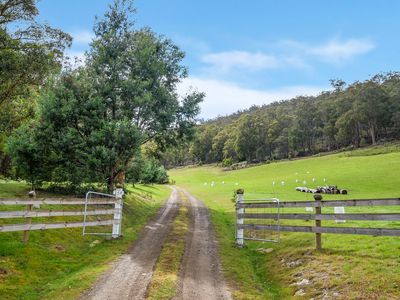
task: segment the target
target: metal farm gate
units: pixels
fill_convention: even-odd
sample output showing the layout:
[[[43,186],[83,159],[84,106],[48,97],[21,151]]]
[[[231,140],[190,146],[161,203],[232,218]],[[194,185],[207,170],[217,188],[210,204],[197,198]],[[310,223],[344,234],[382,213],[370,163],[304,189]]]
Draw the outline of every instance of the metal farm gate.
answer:
[[[241,246],[244,245],[244,240],[249,240],[265,242],[280,242],[280,201],[276,198],[270,198],[244,199],[244,193],[237,193],[236,212],[236,243]],[[245,230],[243,226],[250,224],[256,226],[264,225],[268,227],[258,228],[249,228]],[[264,207],[257,204],[269,203],[269,207]],[[242,205],[245,204],[251,204],[246,210]],[[271,217],[270,219],[264,218],[267,214]]]
[[[112,195],[108,194],[90,191],[86,193],[84,211],[84,216],[82,228],[82,235],[102,235],[111,236],[115,238],[119,237],[122,233],[121,228],[122,223],[123,195],[124,194],[123,189],[116,189]],[[112,211],[114,223],[112,225],[112,232],[86,232],[87,222],[87,216],[90,215],[90,211],[87,206],[91,204],[92,195],[103,198],[108,198],[115,199],[114,205],[114,209]]]

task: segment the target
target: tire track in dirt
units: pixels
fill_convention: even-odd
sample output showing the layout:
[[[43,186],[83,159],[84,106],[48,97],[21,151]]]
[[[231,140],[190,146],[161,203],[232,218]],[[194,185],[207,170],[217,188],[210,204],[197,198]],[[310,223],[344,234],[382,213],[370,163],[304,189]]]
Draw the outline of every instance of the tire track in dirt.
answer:
[[[191,228],[190,228],[185,251],[181,267],[180,281],[178,287],[178,293],[174,299],[194,300],[232,299],[230,294],[224,281],[219,260],[217,243],[210,220],[208,210],[202,202],[191,195],[187,191],[182,190],[189,201],[190,207]]]
[[[118,260],[114,264],[110,270],[105,272],[93,287],[79,299],[102,300],[144,299],[147,287],[151,280],[154,266],[162,248],[165,239],[171,227],[171,225],[178,212],[181,201],[177,190],[172,187],[172,193],[165,205],[159,212],[156,218],[145,227],[131,249]]]
[[[172,193],[166,204],[159,212],[156,218],[146,226],[130,250],[114,263],[110,270],[106,271],[89,291],[88,291],[78,299],[104,300],[144,299],[153,274],[153,270],[165,240],[177,215],[182,202],[177,188],[172,188]],[[204,204],[186,191],[182,190],[188,200],[189,205],[190,228],[186,240],[185,253],[182,260],[177,290],[177,294],[173,299],[194,300],[228,300],[232,299],[223,278],[219,260],[217,243],[210,220],[208,210]]]

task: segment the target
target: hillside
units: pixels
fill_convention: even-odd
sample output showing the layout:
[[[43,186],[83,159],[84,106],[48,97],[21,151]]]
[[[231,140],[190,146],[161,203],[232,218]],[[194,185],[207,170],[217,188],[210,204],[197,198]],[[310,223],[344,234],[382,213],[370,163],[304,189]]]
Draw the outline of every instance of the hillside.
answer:
[[[275,99],[272,103],[259,106],[254,105],[247,109],[232,114],[207,121],[197,126],[194,142],[189,142],[164,153],[163,157],[164,165],[170,167],[198,163],[222,163],[226,166],[239,161],[255,162],[270,161],[315,155],[315,154],[345,149],[354,149],[400,139],[400,77],[398,73],[394,72],[375,75],[365,81],[356,81],[350,84],[340,80],[331,80],[332,90],[324,91],[316,96],[300,95],[291,99],[285,100]]]
[[[349,195],[323,195],[324,199],[377,198],[392,197],[399,197],[400,175],[400,153],[397,147],[381,147],[291,161],[275,163],[234,171],[225,172],[214,166],[207,166],[172,170],[170,174],[177,184],[186,188],[196,196],[205,201],[210,210],[220,244],[220,249],[225,275],[237,290],[235,295],[240,299],[276,299],[289,298],[302,287],[305,299],[313,298],[334,297],[340,299],[398,299],[400,295],[400,263],[398,255],[400,240],[394,237],[382,237],[322,234],[323,252],[314,251],[314,234],[302,233],[281,233],[282,241],[277,244],[256,242],[248,243],[245,249],[234,248],[234,205],[231,200],[234,188],[244,188],[246,198],[276,197],[282,200],[312,200],[312,195],[294,191],[295,187],[305,181],[309,187],[326,184],[336,185],[349,191]],[[333,226],[360,226],[391,227],[400,228],[399,222],[389,222],[383,221],[371,223],[358,221],[348,221],[347,223]],[[273,248],[272,254],[258,253],[257,248]],[[379,212],[392,212],[400,209],[390,208],[379,208]],[[303,287],[295,284],[305,279],[311,283]],[[359,211],[346,208],[346,212]],[[296,184],[296,178],[301,182]]]

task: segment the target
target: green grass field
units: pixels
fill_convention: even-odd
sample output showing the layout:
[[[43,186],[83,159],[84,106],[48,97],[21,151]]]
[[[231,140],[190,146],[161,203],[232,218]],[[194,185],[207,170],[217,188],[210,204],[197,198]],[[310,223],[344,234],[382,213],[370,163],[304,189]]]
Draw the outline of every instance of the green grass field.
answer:
[[[277,244],[257,242],[248,242],[246,249],[237,249],[234,245],[234,205],[231,200],[234,189],[245,188],[245,198],[277,197],[281,200],[312,200],[312,195],[295,191],[295,186],[303,186],[303,181],[307,182],[306,186],[313,187],[320,185],[336,185],[349,191],[349,195],[323,195],[324,199],[379,198],[400,196],[400,151],[398,146],[380,147],[291,161],[286,161],[234,171],[225,172],[215,166],[206,166],[173,170],[169,173],[178,186],[184,187],[205,202],[210,209],[212,218],[220,244],[220,253],[225,275],[235,290],[234,295],[240,299],[290,299],[300,288],[304,294],[298,298],[322,297],[325,295],[340,299],[400,299],[400,238],[323,234],[322,242],[324,250],[320,252],[314,250],[314,235],[306,233],[281,233],[282,241]],[[330,226],[400,227],[400,222],[371,222],[349,221],[345,224],[323,221],[323,225]],[[400,211],[398,207],[380,208],[346,208],[346,212],[381,212]],[[286,224],[312,225],[312,222],[298,221],[285,221]],[[260,248],[274,248],[272,252],[267,254],[256,251]],[[296,286],[302,279],[310,280],[310,285]],[[286,208],[283,212],[294,212]],[[329,208],[322,211],[329,212]]]
[[[157,210],[170,193],[170,189],[163,186],[146,186],[138,185],[134,188],[128,187],[130,193],[125,197],[124,202],[123,237],[115,240],[107,240],[103,237],[95,236],[82,236],[80,228],[47,230],[30,232],[29,244],[25,245],[21,243],[22,232],[0,233],[0,299],[75,299],[86,288],[90,287],[98,275],[107,268],[109,262],[126,251],[128,247],[136,238],[141,228]],[[0,197],[27,197],[28,186],[22,183],[10,182],[0,182]],[[23,219],[3,219],[1,223],[24,223]],[[33,218],[32,222],[47,221],[54,222],[56,218]],[[0,207],[0,209],[12,209],[9,207]],[[69,217],[63,220],[73,220],[74,218]],[[89,230],[102,230],[97,227]],[[57,218],[57,222],[63,219]],[[106,228],[110,232],[110,226]]]

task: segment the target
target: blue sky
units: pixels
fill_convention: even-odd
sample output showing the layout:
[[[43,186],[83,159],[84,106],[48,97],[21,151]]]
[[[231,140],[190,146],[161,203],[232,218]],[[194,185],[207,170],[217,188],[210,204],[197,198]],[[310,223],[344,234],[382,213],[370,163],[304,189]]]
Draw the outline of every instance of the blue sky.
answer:
[[[178,89],[182,94],[191,87],[205,92],[207,96],[202,106],[201,117],[206,119],[226,114],[258,104],[268,103],[301,95],[314,95],[329,88],[329,79],[340,78],[348,82],[363,80],[376,73],[400,70],[400,17],[400,1],[338,0],[334,1],[310,0],[251,1],[219,0],[186,1],[182,0],[136,0],[137,14],[137,27],[150,26],[153,30],[170,38],[186,52],[185,64],[189,67],[189,77],[181,83]],[[80,56],[88,47],[95,16],[102,16],[111,0],[40,0],[39,5],[40,19],[73,35],[74,42],[69,54]]]

